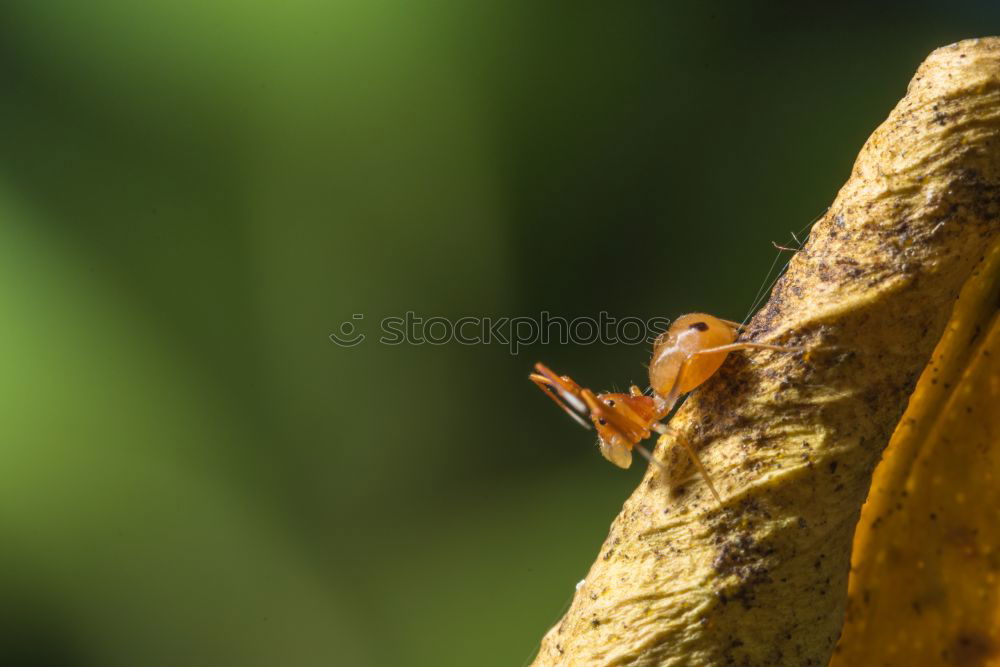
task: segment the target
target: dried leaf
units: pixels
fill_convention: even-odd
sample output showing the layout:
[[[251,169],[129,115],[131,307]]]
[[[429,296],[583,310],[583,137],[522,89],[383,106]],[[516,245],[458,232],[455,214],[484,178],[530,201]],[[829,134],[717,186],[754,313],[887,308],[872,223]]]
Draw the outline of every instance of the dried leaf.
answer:
[[[749,328],[748,338],[806,347],[805,354],[762,352],[731,355],[719,374],[691,397],[672,422],[698,448],[725,501],[720,508],[675,445],[661,440],[656,453],[670,468],[669,480],[653,467],[625,505],[564,619],[545,636],[535,665],[826,664],[832,653],[844,619],[852,537],[873,469],[945,327],[959,292],[1000,229],[1000,39],[970,40],[935,51],[919,69],[902,101],[862,148],[850,179]]]
[[[863,509],[854,542],[847,622],[831,666],[940,664],[961,666],[1000,664],[1000,388],[1000,245],[995,245],[966,285],[943,337],[921,377],[908,407],[874,475],[872,491]]]

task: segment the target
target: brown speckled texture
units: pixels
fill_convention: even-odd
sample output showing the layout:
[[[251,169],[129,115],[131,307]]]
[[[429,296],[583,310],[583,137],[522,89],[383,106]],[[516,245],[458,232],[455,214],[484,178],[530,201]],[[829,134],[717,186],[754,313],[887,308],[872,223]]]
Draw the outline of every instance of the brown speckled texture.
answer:
[[[946,322],[960,288],[1000,229],[1000,38],[971,40],[937,50],[921,65],[901,102],[863,147],[849,179],[748,330],[746,338],[805,347],[802,353],[733,353],[717,376],[690,398],[673,422],[697,446],[725,501],[720,509],[677,447],[663,440],[656,451],[670,469],[669,481],[652,469],[625,505],[566,616],[545,636],[535,665],[826,665],[843,624],[852,533],[875,465]]]

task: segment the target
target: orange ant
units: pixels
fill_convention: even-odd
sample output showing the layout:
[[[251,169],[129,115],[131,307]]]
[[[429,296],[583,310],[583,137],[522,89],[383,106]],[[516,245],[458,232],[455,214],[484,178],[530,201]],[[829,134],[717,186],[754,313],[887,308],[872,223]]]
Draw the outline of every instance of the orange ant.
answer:
[[[670,414],[680,397],[690,392],[708,380],[721,366],[730,352],[751,349],[796,351],[800,349],[752,342],[735,342],[741,325],[701,313],[682,315],[655,341],[648,375],[653,395],[646,395],[634,384],[628,393],[595,393],[580,386],[568,376],[558,376],[542,363],[536,363],[530,379],[576,421],[589,430],[588,417],[598,432],[600,451],[605,458],[621,468],[630,468],[633,447],[652,463],[664,468],[640,442],[651,436],[652,431],[673,438],[682,444],[718,502],[722,503],[721,497],[689,441],[679,432],[661,421]]]

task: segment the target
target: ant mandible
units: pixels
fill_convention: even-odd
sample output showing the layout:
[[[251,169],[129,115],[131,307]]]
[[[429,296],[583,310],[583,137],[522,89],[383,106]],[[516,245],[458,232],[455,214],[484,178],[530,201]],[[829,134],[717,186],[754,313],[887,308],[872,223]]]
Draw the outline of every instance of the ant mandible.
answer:
[[[668,416],[679,399],[705,382],[720,368],[731,351],[755,349],[783,351],[797,351],[801,349],[753,342],[735,342],[742,325],[701,313],[682,315],[655,341],[649,371],[649,380],[653,396],[645,394],[633,384],[628,393],[594,393],[566,376],[558,376],[541,362],[535,364],[535,372],[529,378],[582,426],[589,429],[588,417],[598,432],[600,451],[605,458],[621,468],[630,468],[633,448],[662,469],[664,465],[639,443],[650,436],[653,431],[680,441],[716,499],[721,505],[722,499],[692,446],[683,434],[661,421]]]

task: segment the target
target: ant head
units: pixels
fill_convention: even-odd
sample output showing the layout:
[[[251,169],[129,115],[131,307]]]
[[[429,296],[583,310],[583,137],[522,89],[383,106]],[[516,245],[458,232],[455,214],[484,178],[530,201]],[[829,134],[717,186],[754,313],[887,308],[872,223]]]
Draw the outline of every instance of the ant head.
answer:
[[[600,437],[600,447],[602,455],[608,460],[622,468],[628,468],[631,463],[631,450],[634,445],[649,436],[649,428],[654,419],[654,402],[652,398],[641,394],[636,389],[634,393],[602,393],[588,401],[591,417]]]
[[[589,429],[591,422],[598,433],[601,453],[608,460],[621,468],[629,468],[632,458],[631,450],[634,444],[649,436],[650,425],[655,419],[654,398],[637,393],[604,393],[596,395],[590,390],[582,387],[567,376],[559,376],[543,364],[537,363],[534,368],[537,372],[530,375],[530,379],[577,422]]]
[[[630,397],[626,394],[616,393],[603,393],[596,396],[590,403],[590,417],[598,433],[600,452],[605,459],[622,468],[629,468],[632,461],[632,443],[627,432],[623,427],[627,428],[627,421],[623,420],[624,415],[623,410],[627,410],[627,401]]]

